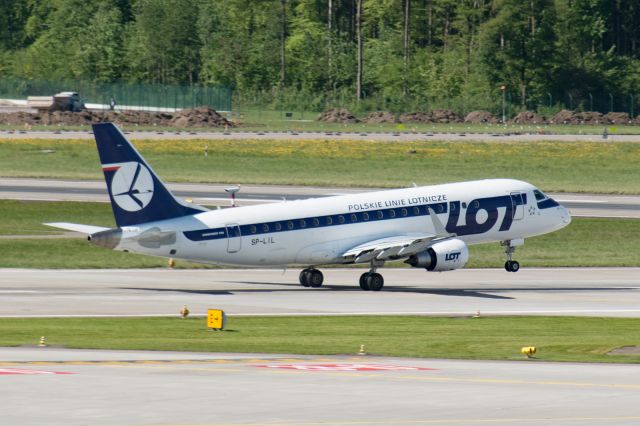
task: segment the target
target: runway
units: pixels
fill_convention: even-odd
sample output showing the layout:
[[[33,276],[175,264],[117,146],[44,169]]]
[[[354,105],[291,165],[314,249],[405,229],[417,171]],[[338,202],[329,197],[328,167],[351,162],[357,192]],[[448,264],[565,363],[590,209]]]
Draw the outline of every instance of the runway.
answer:
[[[70,181],[43,179],[0,178],[0,199],[109,202],[105,181]],[[591,194],[570,194],[558,193],[550,195],[569,209],[573,216],[633,218],[640,218],[640,196],[603,195]],[[339,188],[272,185],[242,185],[241,190],[238,194],[238,205],[250,205],[287,200],[294,200],[356,193],[375,190],[371,188]],[[189,199],[198,204],[211,205],[230,205],[229,195],[224,190],[229,184],[197,184],[167,183],[168,188],[179,197]]]
[[[637,403],[640,381],[637,365],[596,365],[565,363],[467,361],[351,356],[325,356],[321,357],[251,354],[219,354],[74,350],[43,348],[0,348],[0,381],[6,390],[0,399],[3,424],[63,426],[78,425],[159,425],[291,426],[466,425],[637,425],[640,420],[640,408]]]
[[[183,305],[187,305],[194,315],[204,315],[209,308],[223,309],[229,315],[431,315],[470,316],[480,311],[482,315],[562,315],[640,317],[640,268],[527,268],[525,264],[522,270],[515,274],[496,269],[465,269],[443,273],[429,273],[421,269],[380,269],[385,278],[385,288],[380,292],[364,292],[356,284],[363,269],[323,269],[325,284],[319,289],[301,287],[298,283],[298,269],[288,271],[231,269],[223,270],[49,270],[3,269],[0,281],[0,292],[3,302],[0,306],[0,317],[79,316],[128,316],[132,315],[177,316]]]

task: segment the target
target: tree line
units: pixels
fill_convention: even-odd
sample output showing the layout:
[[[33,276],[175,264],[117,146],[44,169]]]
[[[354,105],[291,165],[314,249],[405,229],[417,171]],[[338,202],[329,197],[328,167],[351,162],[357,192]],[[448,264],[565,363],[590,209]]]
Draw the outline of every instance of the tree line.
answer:
[[[238,100],[317,109],[332,102],[371,108],[402,109],[449,106],[466,109],[497,109],[504,99],[522,109],[562,104],[585,109],[625,109],[640,89],[640,2],[623,0],[169,0],[3,0],[0,4],[0,76],[24,79],[81,79],[107,83],[120,81],[141,83],[225,85],[232,88]]]

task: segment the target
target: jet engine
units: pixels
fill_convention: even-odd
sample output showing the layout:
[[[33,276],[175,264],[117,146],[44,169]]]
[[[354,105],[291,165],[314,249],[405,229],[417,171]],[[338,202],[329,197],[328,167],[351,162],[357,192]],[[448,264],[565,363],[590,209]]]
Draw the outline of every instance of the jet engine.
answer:
[[[438,272],[459,269],[465,266],[469,258],[469,253],[467,245],[461,240],[457,239],[450,239],[437,242],[424,251],[411,256],[404,262],[414,267],[424,268],[428,271],[434,271]]]

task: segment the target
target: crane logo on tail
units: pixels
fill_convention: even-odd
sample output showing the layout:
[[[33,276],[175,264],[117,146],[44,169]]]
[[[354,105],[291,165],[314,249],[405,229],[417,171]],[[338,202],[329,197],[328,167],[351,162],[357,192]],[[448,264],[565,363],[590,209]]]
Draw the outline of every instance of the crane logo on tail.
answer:
[[[131,212],[140,211],[150,203],[153,196],[154,188],[153,178],[148,168],[144,165],[138,162],[128,162],[124,163],[103,165],[103,172],[115,172],[111,180],[110,187],[110,191],[114,201],[122,209]]]

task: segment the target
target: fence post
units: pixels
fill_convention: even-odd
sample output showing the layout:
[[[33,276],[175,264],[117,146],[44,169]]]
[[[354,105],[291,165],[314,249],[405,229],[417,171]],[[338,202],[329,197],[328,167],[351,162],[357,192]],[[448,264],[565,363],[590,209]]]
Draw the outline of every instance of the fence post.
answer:
[[[634,98],[633,94],[631,94],[629,95],[630,99],[630,118],[633,119],[634,117]]]
[[[609,112],[613,112],[613,96],[610,92],[609,94],[610,100],[610,108]]]

